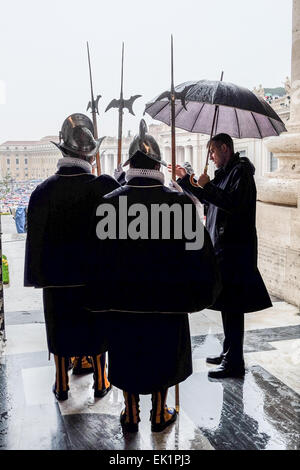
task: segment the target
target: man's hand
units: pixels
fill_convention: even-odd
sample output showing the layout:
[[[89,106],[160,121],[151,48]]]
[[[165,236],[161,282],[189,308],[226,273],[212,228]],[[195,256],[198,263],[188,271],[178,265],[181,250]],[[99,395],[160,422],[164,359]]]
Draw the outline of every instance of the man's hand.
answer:
[[[175,172],[176,176],[180,178],[184,178],[184,177],[187,173],[185,169],[181,166],[180,165],[176,165],[175,168]],[[168,164],[168,171],[171,172],[172,170],[172,165],[170,164]]]
[[[203,189],[205,185],[209,182],[210,182],[210,178],[206,173],[202,173],[204,174],[201,174],[197,182],[199,186],[201,186]]]

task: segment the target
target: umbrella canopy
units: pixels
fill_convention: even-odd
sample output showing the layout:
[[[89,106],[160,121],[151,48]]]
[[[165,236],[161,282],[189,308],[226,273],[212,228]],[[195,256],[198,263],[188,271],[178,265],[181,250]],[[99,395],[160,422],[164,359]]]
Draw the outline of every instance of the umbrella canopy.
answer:
[[[185,82],[175,87],[175,92],[179,92],[188,86],[193,85],[186,94],[186,111],[179,99],[175,104],[175,126],[191,132],[211,134],[216,104],[218,106],[214,134],[225,133],[236,138],[261,138],[278,135],[286,130],[284,123],[270,105],[262,98],[247,89],[228,82],[202,80]],[[153,118],[170,125],[170,103],[167,97],[157,101],[157,98],[146,104],[145,112]]]

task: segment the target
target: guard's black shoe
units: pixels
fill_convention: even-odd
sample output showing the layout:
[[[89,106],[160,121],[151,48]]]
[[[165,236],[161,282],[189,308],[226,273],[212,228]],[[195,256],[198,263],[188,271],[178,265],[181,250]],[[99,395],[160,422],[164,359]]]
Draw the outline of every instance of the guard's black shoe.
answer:
[[[112,386],[111,383],[107,388],[100,390],[96,390],[95,388],[94,393],[94,397],[98,398],[102,398],[103,397],[111,390]]]
[[[56,384],[54,384],[52,388],[52,390],[55,396],[58,401],[63,401],[68,399],[68,391],[57,391],[56,388]]]
[[[177,417],[177,411],[173,408],[169,408],[165,406],[164,414],[164,418],[159,421],[161,422],[157,423],[156,423],[151,410],[150,414],[151,424],[151,431],[154,432],[160,432],[167,428],[170,425],[176,421]]]
[[[223,359],[223,355],[219,355],[221,356],[210,356],[206,358],[206,362],[210,364],[214,364],[218,365],[221,364],[221,363]]]
[[[126,422],[126,418],[127,418],[125,409],[124,408],[121,412],[120,417],[120,421],[123,431],[134,433],[138,432],[138,422],[137,423],[131,422]],[[138,421],[141,421],[139,419],[138,417]]]
[[[209,378],[218,379],[234,377],[243,377],[245,374],[245,369],[244,365],[238,366],[233,366],[229,365],[223,361],[220,366],[214,369],[209,370],[208,375]]]

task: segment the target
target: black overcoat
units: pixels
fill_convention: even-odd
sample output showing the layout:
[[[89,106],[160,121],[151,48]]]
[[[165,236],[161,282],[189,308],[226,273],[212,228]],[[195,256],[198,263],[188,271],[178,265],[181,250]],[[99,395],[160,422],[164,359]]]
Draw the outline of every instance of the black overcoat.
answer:
[[[64,355],[96,354],[107,348],[105,333],[99,322],[99,318],[84,310],[85,296],[85,277],[87,258],[88,231],[94,207],[101,199],[103,195],[119,187],[118,183],[108,175],[103,175],[97,178],[86,170],[75,166],[71,167],[63,166],[52,176],[40,184],[33,192],[30,199],[28,209],[28,230],[26,243],[24,285],[44,289],[43,293],[45,318],[49,351],[55,354]]]
[[[136,177],[127,184],[104,197],[103,201],[113,206],[116,212],[117,232],[115,239],[99,240],[96,234],[96,229],[99,217],[95,218],[92,228],[92,258],[90,264],[88,306],[91,310],[102,312],[109,311],[109,377],[111,383],[124,390],[147,394],[183,381],[192,373],[191,350],[188,316],[186,312],[196,311],[211,305],[220,291],[220,278],[211,242],[207,231],[203,228],[204,243],[202,249],[188,251],[185,246],[186,238],[173,240],[174,231],[170,229],[170,239],[162,239],[160,231],[160,239],[151,239],[149,230],[149,239],[123,239],[119,232],[120,198],[125,196],[128,208],[137,203],[145,205],[150,215],[153,204],[165,204],[169,207],[176,203],[184,212],[184,205],[192,206],[193,222],[195,224],[196,210],[190,198],[183,193],[174,192],[155,179]],[[126,225],[126,230],[134,218],[129,216]],[[124,223],[124,213],[120,222]]]
[[[216,170],[214,179],[207,184],[203,189],[192,186],[187,175],[178,181],[182,188],[196,196],[202,202],[206,205],[206,226],[211,238],[221,271],[223,288],[212,309],[224,311],[228,310],[243,313],[263,310],[271,306],[271,301],[257,266],[256,200],[256,187],[254,179],[255,168],[246,157],[240,158],[238,153],[233,155],[226,166]]]

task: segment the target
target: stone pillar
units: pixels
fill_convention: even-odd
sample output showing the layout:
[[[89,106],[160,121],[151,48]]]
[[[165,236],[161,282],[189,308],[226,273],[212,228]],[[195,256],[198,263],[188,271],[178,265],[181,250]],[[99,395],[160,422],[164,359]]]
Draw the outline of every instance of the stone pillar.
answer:
[[[267,147],[278,160],[278,168],[275,172],[267,174],[258,183],[257,225],[259,241],[259,265],[268,288],[271,293],[300,307],[300,0],[293,0],[292,62],[291,73],[291,96],[290,119],[287,126],[288,132],[283,133],[278,137],[274,137],[264,140]]]
[[[171,150],[169,146],[166,146],[164,149],[164,153],[165,159],[167,163],[171,163]]]
[[[194,149],[192,145],[190,145],[189,148],[189,160],[191,164],[191,165],[193,169],[194,155]]]
[[[200,149],[198,145],[193,145],[192,154],[193,152],[193,159],[191,163],[196,175],[198,175],[199,171],[197,170],[200,168],[200,164],[201,154]]]
[[[185,162],[185,150],[183,146],[177,146],[176,149],[177,163],[181,165]]]
[[[289,131],[300,132],[300,4],[299,0],[293,0],[293,10],[292,33],[292,53],[291,76],[291,84],[292,88],[291,101],[290,120]]]

